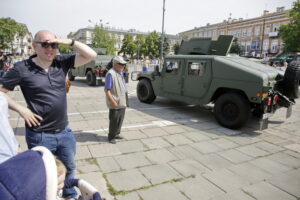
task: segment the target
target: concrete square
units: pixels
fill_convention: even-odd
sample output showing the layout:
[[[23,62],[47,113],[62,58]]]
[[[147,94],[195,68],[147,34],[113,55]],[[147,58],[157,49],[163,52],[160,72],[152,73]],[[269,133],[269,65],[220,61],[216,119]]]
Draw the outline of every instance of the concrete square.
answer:
[[[145,145],[151,149],[156,149],[163,148],[171,146],[171,144],[167,142],[167,141],[160,137],[154,137],[152,138],[148,138],[140,140],[145,144]]]
[[[159,164],[161,165],[157,165],[140,168],[140,170],[145,176],[152,184],[158,184],[176,179],[181,178],[182,176],[176,172],[176,171],[166,164]]]
[[[182,133],[186,132],[186,130],[180,126],[169,126],[167,127],[166,127],[161,128],[167,132],[167,133],[171,134],[175,134]]]
[[[218,146],[214,144],[210,141],[203,141],[205,142],[194,143],[189,145],[191,146],[200,152],[204,154],[211,153],[215,152],[220,151],[223,149]]]
[[[194,159],[198,158],[203,155],[204,154],[202,154],[198,151],[189,145],[184,145],[182,146],[171,147],[167,149],[177,157],[181,159],[186,159],[191,158],[189,159]]]
[[[290,170],[291,168],[282,164],[281,164],[278,162],[273,161],[267,158],[263,157],[264,158],[260,158],[250,161],[250,163],[258,167],[267,171],[272,174],[276,175]]]
[[[99,144],[95,145],[89,145],[89,148],[91,153],[94,158],[101,157],[112,156],[116,155],[120,155],[121,153],[116,145],[112,144]]]
[[[116,199],[119,200],[140,200],[140,198],[137,192],[132,192],[124,195],[120,195],[116,196]]]
[[[208,140],[212,140],[209,137],[204,134],[203,134],[199,131],[200,132],[194,131],[196,132],[190,132],[182,133],[182,135],[195,142],[205,141]]]
[[[227,149],[234,148],[239,146],[238,144],[233,142],[229,140],[224,138],[219,138],[221,139],[212,140],[211,142],[216,145],[223,149]]]
[[[231,192],[221,195],[216,196],[209,200],[255,200],[255,199],[248,195],[248,194],[241,190],[237,190],[232,192]]]
[[[296,200],[296,198],[281,190],[276,187],[273,186],[266,182],[261,182],[250,186],[244,187],[243,190],[258,200]]]
[[[134,130],[130,131],[123,131],[122,134],[123,137],[128,140],[134,140],[138,139],[147,138],[147,135],[138,130]]]
[[[182,175],[185,177],[193,176],[195,175],[199,175],[205,172],[209,172],[210,170],[206,167],[194,160],[188,159],[184,160],[182,160],[170,162],[169,165],[170,165],[175,169]]]
[[[75,160],[79,160],[84,159],[92,158],[92,156],[89,150],[88,146],[78,146],[77,145],[76,150]]]
[[[300,158],[294,157],[289,155],[289,154],[282,152],[278,152],[280,153],[276,153],[271,155],[266,158],[268,158],[276,162],[278,162],[289,167],[294,168],[299,168],[300,166]]]
[[[136,169],[131,169],[133,170],[123,171],[114,173],[106,174],[108,181],[116,191],[121,191],[123,190],[128,191],[151,185],[147,179],[142,175],[140,171]]]
[[[167,150],[165,149],[159,149],[155,150],[144,152],[144,154],[152,163],[156,164],[167,163],[171,161],[178,160],[178,158],[176,157],[171,153]]]
[[[192,141],[188,139],[184,136],[180,134],[176,134],[172,135],[164,136],[163,138],[173,145],[176,146],[181,145],[188,144],[192,143]]]
[[[113,157],[104,157],[102,158],[97,158],[96,160],[98,164],[100,167],[100,168],[103,173],[107,173],[111,172],[120,171],[121,169],[121,168],[118,163],[117,163]]]
[[[253,158],[241,152],[234,149],[231,149],[226,151],[220,152],[218,154],[230,161],[234,163],[239,163],[247,161],[252,159]]]
[[[167,135],[169,134],[164,130],[161,128],[148,128],[146,129],[142,129],[143,134],[144,133],[149,137],[155,137]]]
[[[221,169],[223,170],[220,170],[208,173],[203,174],[204,177],[222,189],[227,192],[233,191],[249,184],[249,182],[232,172],[226,169]]]
[[[188,200],[176,187],[171,184],[165,184],[161,185],[157,185],[159,186],[152,187],[146,190],[142,190],[138,191],[138,192],[143,200]]]
[[[116,155],[115,160],[118,162],[122,169],[130,169],[143,166],[149,165],[151,164],[149,160],[147,160],[143,153],[134,153],[130,154],[117,156]]]
[[[143,144],[143,143],[138,140],[135,140],[131,141],[127,141],[117,142],[117,144],[116,144],[120,151],[120,152],[125,153],[139,152],[143,151],[147,149]]]
[[[178,189],[179,190],[185,194],[189,199],[196,200],[207,200],[217,195],[220,195],[225,193],[219,188],[215,185],[205,179],[201,177],[197,177],[195,178],[191,178],[184,180],[180,182],[173,183]]]
[[[201,163],[201,164],[207,167],[212,170],[219,170],[221,169],[230,167],[232,164],[227,160],[216,154],[207,154],[209,155],[204,155],[196,159]]]
[[[243,153],[253,157],[260,157],[268,155],[269,153],[261,149],[260,149],[253,145],[249,145],[245,146],[237,148],[235,149],[241,151]]]

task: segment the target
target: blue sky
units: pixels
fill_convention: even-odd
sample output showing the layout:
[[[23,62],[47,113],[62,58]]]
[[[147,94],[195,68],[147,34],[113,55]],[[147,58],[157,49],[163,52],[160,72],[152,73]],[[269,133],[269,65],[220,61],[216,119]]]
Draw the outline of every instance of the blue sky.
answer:
[[[28,27],[30,32],[34,35],[38,30],[47,29],[65,38],[69,32],[101,22],[101,19],[110,26],[127,29],[133,28],[144,32],[156,30],[161,32],[162,10],[162,4],[163,0],[0,0],[0,17],[9,17],[14,19],[19,22],[25,23]],[[265,9],[274,12],[277,7],[285,6],[286,9],[292,8],[292,3],[296,0],[204,0],[166,0],[166,8],[165,31],[169,34],[174,34],[211,23],[221,22],[228,17],[231,12],[233,18],[250,18],[260,16]]]

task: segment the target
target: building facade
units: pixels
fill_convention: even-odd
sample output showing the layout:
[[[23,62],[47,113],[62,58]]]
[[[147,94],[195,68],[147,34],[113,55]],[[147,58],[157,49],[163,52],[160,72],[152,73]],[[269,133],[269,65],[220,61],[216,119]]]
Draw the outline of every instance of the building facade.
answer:
[[[205,26],[196,28],[178,34],[181,39],[188,39],[198,37],[213,37],[221,35],[233,35],[238,41],[241,47],[241,54],[246,56],[250,55],[260,57],[275,55],[281,52],[284,46],[282,41],[278,34],[278,30],[280,25],[289,23],[291,20],[288,16],[288,10],[284,10],[284,7],[277,7],[276,12],[270,13],[266,10],[264,11],[262,16],[254,18],[248,19],[231,19],[225,20],[221,23],[214,24],[212,25],[208,24]]]
[[[121,49],[123,42],[123,40],[126,34],[132,35],[134,40],[136,39],[137,35],[142,35],[146,36],[151,32],[141,32],[134,29],[125,30],[123,29],[119,29],[111,27],[104,27],[109,33],[111,37],[113,37],[116,41],[115,45],[116,53],[114,54],[118,55],[117,54]],[[88,28],[83,28],[78,30],[74,32],[69,33],[67,37],[71,38],[86,44],[88,45],[92,45],[93,36],[93,27],[86,27]],[[169,34],[165,36],[169,39],[170,45],[170,54],[174,53],[174,48],[173,48],[175,44],[179,43],[179,37],[176,35],[169,35]]]

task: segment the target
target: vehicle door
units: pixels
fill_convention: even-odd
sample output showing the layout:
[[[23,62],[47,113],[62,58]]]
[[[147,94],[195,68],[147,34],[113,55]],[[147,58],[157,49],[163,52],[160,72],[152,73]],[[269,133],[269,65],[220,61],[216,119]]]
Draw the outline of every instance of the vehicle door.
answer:
[[[204,97],[210,86],[212,74],[211,64],[211,60],[205,59],[201,59],[203,60],[186,60],[186,62],[185,66],[187,66],[185,70],[184,82],[183,87],[183,95],[188,97],[197,98],[202,99],[200,98]]]
[[[164,67],[162,73],[162,80],[163,91],[170,94],[180,95],[182,90],[182,79],[183,81],[182,73],[182,69],[183,67],[181,65],[182,62],[180,60],[176,60],[170,59],[169,60],[165,60]]]

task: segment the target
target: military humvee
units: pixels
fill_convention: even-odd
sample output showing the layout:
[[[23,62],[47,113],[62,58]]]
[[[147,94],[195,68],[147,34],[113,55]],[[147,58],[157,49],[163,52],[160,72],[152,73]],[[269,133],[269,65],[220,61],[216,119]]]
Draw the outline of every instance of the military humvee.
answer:
[[[87,84],[91,86],[100,85],[103,83],[107,70],[107,66],[113,57],[114,56],[108,55],[103,55],[107,52],[105,48],[98,48],[93,50],[97,51],[97,55],[96,59],[82,66],[69,70],[68,75],[68,77],[70,81],[74,81],[75,77],[86,77]]]
[[[210,103],[214,104],[213,112],[217,121],[226,128],[237,129],[243,126],[247,121],[251,113],[261,118],[261,129],[267,128],[268,124],[268,118],[279,108],[283,107],[287,108],[287,118],[291,115],[291,106],[295,103],[294,99],[298,97],[298,90],[300,75],[299,65],[289,66],[284,75],[277,69],[239,57],[232,57],[226,56],[230,49],[233,38],[232,36],[220,36],[217,40],[209,38],[199,38],[188,41],[183,41],[180,47],[178,55],[172,55],[164,57],[164,63],[162,67],[157,66],[154,72],[132,72],[132,79],[139,81],[137,85],[137,96],[140,101],[146,103],[151,103],[159,96],[196,105],[205,105]]]

